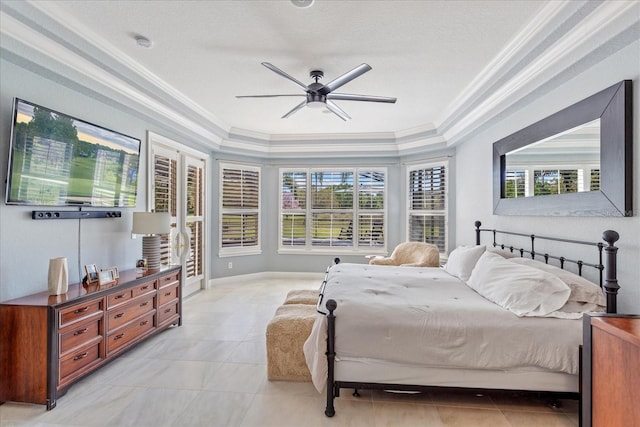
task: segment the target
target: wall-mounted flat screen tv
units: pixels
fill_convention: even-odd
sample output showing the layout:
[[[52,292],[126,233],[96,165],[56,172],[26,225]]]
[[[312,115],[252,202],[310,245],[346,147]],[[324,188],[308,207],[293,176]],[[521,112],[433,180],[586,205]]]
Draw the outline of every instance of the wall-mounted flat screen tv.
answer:
[[[51,206],[133,207],[136,203],[140,147],[141,140],[75,118],[17,98],[14,104],[6,195],[6,204]]]

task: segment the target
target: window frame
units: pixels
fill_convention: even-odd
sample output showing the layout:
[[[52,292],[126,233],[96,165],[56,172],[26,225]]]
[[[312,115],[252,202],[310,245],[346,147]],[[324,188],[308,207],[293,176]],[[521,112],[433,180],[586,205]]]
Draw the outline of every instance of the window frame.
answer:
[[[221,258],[226,257],[237,256],[256,255],[262,253],[262,241],[261,237],[262,231],[261,223],[262,217],[262,205],[261,201],[262,195],[262,190],[261,186],[262,180],[262,168],[258,166],[245,164],[220,162],[219,167],[219,229],[218,256]],[[224,169],[231,169],[239,171],[256,172],[258,175],[258,201],[258,208],[225,208],[223,205],[225,180],[224,179]],[[253,214],[257,214],[257,237],[256,244],[244,246],[226,247],[223,246],[223,219],[225,214]]]
[[[405,179],[406,191],[405,195],[406,199],[406,206],[405,215],[406,225],[405,229],[406,233],[406,241],[415,241],[411,239],[411,215],[438,216],[443,216],[444,220],[444,228],[445,232],[443,245],[443,249],[440,253],[441,257],[445,257],[447,253],[449,245],[449,213],[450,179],[449,180],[450,162],[447,160],[423,162],[407,165]],[[444,190],[445,201],[443,210],[434,210],[412,209],[411,204],[411,173],[417,170],[424,170],[434,168],[444,166],[444,172],[445,192]]]
[[[387,254],[388,206],[388,168],[383,166],[364,166],[354,167],[332,166],[324,166],[322,167],[279,167],[278,175],[278,253],[285,254],[340,254],[344,255],[353,254]],[[312,205],[312,173],[327,173],[325,172],[340,173],[353,173],[353,203],[352,208],[342,210],[352,214],[352,246],[323,246],[313,245],[313,239],[311,230],[313,214],[322,211],[330,211],[337,212],[341,210],[322,209],[314,209]],[[294,213],[293,210],[283,209],[283,176],[288,173],[306,173],[306,179],[305,209],[297,210],[306,217],[304,245],[283,245],[283,216],[287,213]],[[360,209],[360,194],[359,189],[360,173],[377,172],[384,176],[383,203],[383,209]],[[383,243],[379,246],[361,245],[359,241],[359,217],[367,213],[382,214],[383,220],[382,228],[383,232]]]

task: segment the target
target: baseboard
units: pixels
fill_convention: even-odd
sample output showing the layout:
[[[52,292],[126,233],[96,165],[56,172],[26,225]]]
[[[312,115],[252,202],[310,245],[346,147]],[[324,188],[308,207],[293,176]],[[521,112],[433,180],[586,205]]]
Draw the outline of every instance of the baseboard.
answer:
[[[272,279],[282,278],[308,280],[318,280],[318,287],[323,279],[325,273],[311,272],[258,272],[260,273],[255,273],[240,275],[217,278],[210,279],[207,283],[207,290],[216,287],[223,287],[232,285],[240,281],[248,281]]]

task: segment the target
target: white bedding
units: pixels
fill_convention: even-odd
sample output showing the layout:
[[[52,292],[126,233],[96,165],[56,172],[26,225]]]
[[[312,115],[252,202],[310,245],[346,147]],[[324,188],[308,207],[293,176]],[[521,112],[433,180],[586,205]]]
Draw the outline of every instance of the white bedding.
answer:
[[[338,264],[330,269],[324,295],[324,303],[330,299],[337,300],[336,321],[336,360],[369,360],[379,363],[403,364],[414,367],[441,367],[467,369],[506,370],[534,367],[571,374],[578,374],[578,348],[582,341],[580,320],[520,317],[485,299],[460,280],[437,268],[394,267],[356,264]],[[316,388],[322,391],[326,382],[326,316],[319,315],[304,346],[305,356]]]

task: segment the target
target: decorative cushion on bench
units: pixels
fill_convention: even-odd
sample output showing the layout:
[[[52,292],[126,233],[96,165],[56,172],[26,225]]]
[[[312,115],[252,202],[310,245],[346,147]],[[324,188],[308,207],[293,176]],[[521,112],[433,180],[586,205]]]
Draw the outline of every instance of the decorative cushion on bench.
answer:
[[[315,305],[297,304],[286,304],[279,307],[267,327],[266,334],[268,380],[311,382],[311,376],[306,363],[303,351],[303,346],[310,333],[317,314]]]
[[[283,304],[304,304],[316,306],[319,296],[319,290],[291,290],[287,295]]]

